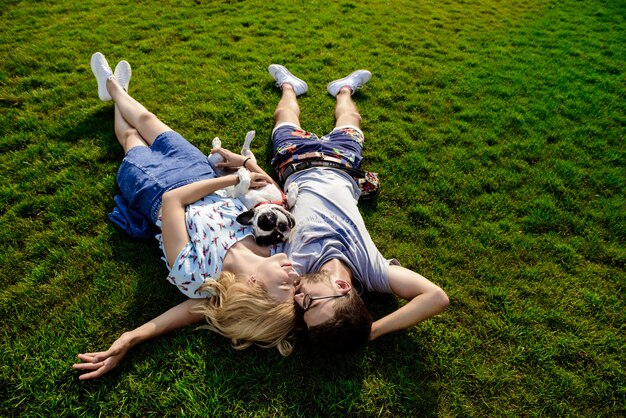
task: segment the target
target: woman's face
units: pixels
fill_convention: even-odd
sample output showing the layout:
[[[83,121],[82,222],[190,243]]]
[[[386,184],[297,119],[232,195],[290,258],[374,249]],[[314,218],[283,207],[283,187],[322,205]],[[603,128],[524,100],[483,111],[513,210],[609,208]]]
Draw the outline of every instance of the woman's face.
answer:
[[[290,261],[284,253],[279,253],[270,257],[264,258],[258,263],[250,279],[255,284],[260,286],[267,291],[272,298],[280,302],[293,302],[295,291],[295,281],[299,276],[294,270]]]

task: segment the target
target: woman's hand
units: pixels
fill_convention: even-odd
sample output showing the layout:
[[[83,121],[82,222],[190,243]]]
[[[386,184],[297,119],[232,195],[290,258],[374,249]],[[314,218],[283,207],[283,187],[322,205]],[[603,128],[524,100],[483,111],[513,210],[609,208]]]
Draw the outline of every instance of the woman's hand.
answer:
[[[89,373],[82,374],[78,379],[85,380],[99,377],[116,367],[128,350],[142,342],[202,320],[204,315],[198,312],[198,308],[206,303],[206,299],[188,299],[148,322],[133,330],[122,334],[110,347],[107,351],[103,352],[79,354],[78,358],[83,362],[72,365],[73,369],[89,371]]]
[[[113,343],[107,351],[102,352],[79,354],[77,357],[83,362],[74,364],[72,367],[77,370],[90,371],[81,375],[79,377],[80,380],[86,380],[99,377],[113,369],[114,369],[132,346],[131,340],[126,332]]]
[[[224,148],[215,148],[211,150],[211,154],[216,153],[220,154],[224,158],[223,162],[217,164],[217,168],[228,169],[235,169],[241,167],[246,159],[248,158],[230,151]]]

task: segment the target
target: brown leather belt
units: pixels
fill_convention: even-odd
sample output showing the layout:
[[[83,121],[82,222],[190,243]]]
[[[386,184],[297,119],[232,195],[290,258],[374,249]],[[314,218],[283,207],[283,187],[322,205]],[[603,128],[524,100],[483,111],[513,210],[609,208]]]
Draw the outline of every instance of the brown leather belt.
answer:
[[[283,182],[293,173],[313,167],[325,167],[343,169],[352,169],[352,167],[349,163],[337,158],[327,156],[320,152],[312,152],[304,154],[295,155],[280,165],[278,172],[279,181]]]

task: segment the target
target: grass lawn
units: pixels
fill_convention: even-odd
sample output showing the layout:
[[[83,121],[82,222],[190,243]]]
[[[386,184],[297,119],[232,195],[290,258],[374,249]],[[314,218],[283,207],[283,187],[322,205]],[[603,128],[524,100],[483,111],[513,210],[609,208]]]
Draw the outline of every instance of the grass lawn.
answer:
[[[0,27],[0,246],[0,416],[608,416],[626,415],[626,272],[626,48],[626,4],[619,0],[336,1],[196,1],[138,2],[2,1]],[[452,303],[445,313],[403,332],[383,337],[353,356],[329,356],[300,344],[290,357],[256,348],[238,352],[223,337],[190,327],[139,346],[115,370],[97,381],[79,382],[72,366],[76,353],[106,349],[116,337],[184,300],[183,295],[164,280],[167,271],[156,242],[131,241],[107,220],[116,192],[115,174],[123,155],[114,137],[112,104],[99,101],[88,61],[93,52],[102,51],[112,65],[124,58],[134,67],[130,93],[206,153],[217,135],[229,149],[238,149],[248,129],[258,131],[252,148],[268,169],[273,111],[279,96],[266,69],[271,62],[282,63],[309,83],[310,91],[300,100],[303,128],[323,135],[333,127],[333,102],[324,85],[361,67],[373,71],[372,81],[354,96],[362,114],[366,143],[363,168],[381,173],[383,187],[378,200],[360,206],[367,225],[380,251],[444,287]],[[400,301],[385,295],[365,297],[376,318],[396,308]]]

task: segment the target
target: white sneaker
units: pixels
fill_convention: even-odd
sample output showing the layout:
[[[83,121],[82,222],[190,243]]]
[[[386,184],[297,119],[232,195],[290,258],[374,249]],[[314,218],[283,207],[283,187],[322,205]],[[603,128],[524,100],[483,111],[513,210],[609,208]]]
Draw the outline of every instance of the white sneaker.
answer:
[[[129,83],[131,78],[132,71],[130,65],[127,61],[124,60],[119,62],[115,68],[114,73],[114,77],[120,85],[124,90],[124,91],[128,92]]]
[[[352,95],[355,91],[360,88],[369,81],[371,77],[371,73],[366,70],[357,70],[346,77],[333,81],[327,85],[327,90],[332,96],[336,97],[340,90],[344,87],[349,87]]]
[[[103,54],[97,52],[92,55],[91,60],[91,68],[93,73],[96,78],[98,86],[98,94],[99,98],[103,101],[108,101],[112,100],[112,99],[106,87],[106,82],[109,78],[113,77],[113,73],[110,68]]]
[[[302,80],[296,77],[287,70],[283,65],[273,64],[268,67],[268,71],[273,78],[276,82],[276,86],[280,88],[285,83],[289,84],[293,87],[296,94],[298,96],[307,92],[308,88],[307,84]]]

